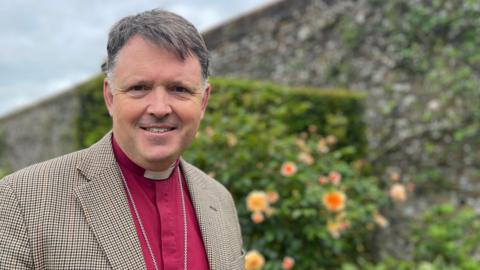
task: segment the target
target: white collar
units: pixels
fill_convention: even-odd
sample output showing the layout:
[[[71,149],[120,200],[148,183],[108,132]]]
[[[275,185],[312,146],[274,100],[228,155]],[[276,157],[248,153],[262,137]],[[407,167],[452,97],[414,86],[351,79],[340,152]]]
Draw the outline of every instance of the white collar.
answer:
[[[144,177],[153,180],[167,180],[171,174],[174,168],[175,168],[176,162],[170,166],[170,167],[163,171],[152,171],[146,170],[144,173]]]

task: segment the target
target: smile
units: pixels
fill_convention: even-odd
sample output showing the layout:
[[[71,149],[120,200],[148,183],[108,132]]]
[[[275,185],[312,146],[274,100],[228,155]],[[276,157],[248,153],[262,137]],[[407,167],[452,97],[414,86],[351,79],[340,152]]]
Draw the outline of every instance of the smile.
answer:
[[[163,133],[174,130],[176,128],[157,128],[151,127],[153,128],[141,128],[143,129],[150,132],[155,133]]]

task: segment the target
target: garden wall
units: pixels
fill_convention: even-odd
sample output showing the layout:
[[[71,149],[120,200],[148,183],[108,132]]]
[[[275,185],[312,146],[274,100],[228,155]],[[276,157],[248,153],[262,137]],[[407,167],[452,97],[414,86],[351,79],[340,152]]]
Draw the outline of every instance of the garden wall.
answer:
[[[409,1],[349,0],[342,1],[324,0],[287,0],[279,1],[221,25],[203,33],[212,54],[212,70],[214,75],[257,80],[271,80],[279,84],[295,86],[337,87],[362,91],[367,95],[365,119],[368,125],[369,157],[387,189],[394,181],[410,188],[407,202],[392,205],[397,211],[387,213],[391,226],[380,234],[378,250],[401,257],[408,256],[413,244],[405,233],[405,228],[425,209],[436,202],[452,202],[459,205],[472,205],[480,212],[479,194],[480,142],[479,76],[480,72],[480,4],[473,1]],[[0,130],[3,130],[4,152],[0,165],[13,169],[69,151],[77,146],[70,132],[78,116],[74,109],[79,103],[70,92],[0,120]]]

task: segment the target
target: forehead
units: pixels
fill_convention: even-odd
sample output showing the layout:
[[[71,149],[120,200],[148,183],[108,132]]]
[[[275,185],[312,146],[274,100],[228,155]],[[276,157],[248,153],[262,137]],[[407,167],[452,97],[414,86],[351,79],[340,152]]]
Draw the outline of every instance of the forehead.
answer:
[[[192,54],[188,54],[183,60],[179,55],[164,47],[160,46],[137,35],[129,39],[119,52],[117,56],[113,72],[115,79],[125,79],[125,77],[140,76],[144,79],[151,78],[166,79],[187,80],[193,83],[202,82],[201,67],[198,58]]]

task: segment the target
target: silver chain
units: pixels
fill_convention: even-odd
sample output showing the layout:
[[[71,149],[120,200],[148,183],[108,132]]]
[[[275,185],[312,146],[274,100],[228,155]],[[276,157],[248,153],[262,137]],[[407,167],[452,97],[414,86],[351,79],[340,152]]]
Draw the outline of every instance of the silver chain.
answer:
[[[134,212],[139,224],[140,229],[145,240],[148,250],[153,262],[155,270],[158,270],[157,262],[148,239],[142,222],[134,200],[130,190],[124,177],[122,173],[122,180],[125,186],[128,195],[132,204]],[[187,245],[188,243],[187,238],[188,240],[187,222],[185,202],[183,189],[183,185],[181,179],[179,166],[177,166],[177,177],[180,188],[181,197],[182,203],[182,209],[184,228],[184,260],[183,262],[184,270],[187,270],[187,261],[188,249]]]
[[[178,181],[180,186],[180,190],[182,203],[183,219],[184,227],[184,270],[187,270],[187,263],[188,243],[187,239],[188,239],[187,221],[187,217],[185,203],[183,188],[183,184],[181,180],[180,179],[180,170],[178,165],[177,169],[178,177]]]

